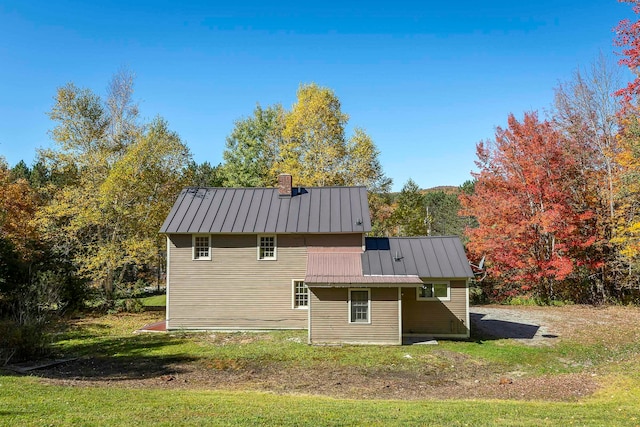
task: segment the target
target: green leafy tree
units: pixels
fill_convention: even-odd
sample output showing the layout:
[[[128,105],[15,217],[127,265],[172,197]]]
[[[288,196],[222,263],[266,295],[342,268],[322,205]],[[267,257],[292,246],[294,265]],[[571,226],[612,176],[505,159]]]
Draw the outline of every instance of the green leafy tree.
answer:
[[[425,206],[425,199],[418,186],[412,179],[409,179],[402,189],[397,200],[397,206],[391,216],[391,223],[395,226],[397,235],[402,236],[424,236],[428,235],[428,225],[429,221]]]
[[[313,84],[301,85],[297,93],[297,100],[290,111],[285,111],[280,105],[264,108],[257,106],[252,115],[236,122],[234,129],[227,141],[221,172],[224,186],[269,187],[275,185],[279,173],[291,173],[296,184],[309,186],[360,185],[366,186],[370,192],[369,202],[374,231],[379,234],[391,233],[389,194],[392,180],[385,175],[379,160],[380,153],[372,139],[363,129],[357,128],[348,139],[344,130],[349,116],[342,112],[339,100],[333,90]]]
[[[284,109],[279,105],[262,108],[259,104],[251,116],[237,121],[231,134],[227,137],[225,149],[223,153],[224,165],[220,168],[224,186],[233,187],[264,187],[274,185],[276,179],[273,170],[275,158],[281,143],[284,120]]]
[[[204,162],[199,164],[194,161],[189,163],[186,173],[186,182],[188,186],[207,187],[222,187],[224,184],[224,179],[222,175],[222,168],[220,164],[214,167],[208,162]]]
[[[263,108],[258,105],[251,116],[237,121],[233,130],[227,139],[221,171],[224,186],[268,187],[275,185],[279,173],[290,173],[295,183],[308,186],[353,185],[365,185],[372,191],[388,192],[392,181],[385,176],[378,158],[379,152],[372,139],[364,130],[357,128],[349,139],[345,134],[345,127],[348,121],[348,115],[342,112],[340,102],[333,90],[313,84],[299,86],[297,100],[290,111],[286,111],[279,105]]]

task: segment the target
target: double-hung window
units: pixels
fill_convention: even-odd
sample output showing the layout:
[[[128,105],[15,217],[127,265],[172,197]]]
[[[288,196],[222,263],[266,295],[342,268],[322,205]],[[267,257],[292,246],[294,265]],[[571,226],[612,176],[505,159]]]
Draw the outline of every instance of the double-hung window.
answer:
[[[193,238],[193,255],[192,253],[193,260],[211,260],[211,235],[194,235]]]
[[[276,260],[277,242],[275,235],[259,235],[258,238],[258,260]]]
[[[307,286],[304,281],[298,280],[293,280],[293,308],[308,308],[309,304],[309,291]]]
[[[425,282],[422,286],[417,288],[417,300],[437,300],[450,301],[450,282]]]
[[[349,309],[350,323],[370,323],[370,289],[349,289]]]

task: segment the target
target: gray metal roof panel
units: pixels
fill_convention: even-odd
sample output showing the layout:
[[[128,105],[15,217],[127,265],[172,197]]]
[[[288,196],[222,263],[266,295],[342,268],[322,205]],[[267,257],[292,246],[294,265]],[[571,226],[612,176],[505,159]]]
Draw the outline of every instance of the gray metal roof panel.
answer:
[[[308,202],[309,200],[309,215],[308,232],[319,232],[320,226],[320,192],[313,192],[309,194]]]
[[[369,207],[367,197],[367,191],[360,191],[359,193],[360,199],[359,214],[356,219],[361,219],[362,223],[363,230],[370,231],[372,227],[371,224],[371,220],[369,212]],[[355,201],[358,199],[354,197]]]
[[[275,230],[277,226],[278,218],[281,208],[281,202],[277,194],[275,192],[267,196],[270,198],[268,210],[260,213],[265,214],[265,221],[264,228],[258,231],[271,232]]]
[[[441,277],[450,277],[453,273],[453,269],[449,263],[448,254],[442,240],[432,241],[436,257],[441,273]]]
[[[175,202],[166,218],[161,227],[160,232],[163,232],[170,227],[177,212],[181,203],[185,196],[185,190],[183,189],[178,196]]]
[[[199,224],[198,232],[203,232],[202,227],[202,223],[208,212],[210,208],[211,204],[213,200],[213,195],[208,192],[204,192],[202,200],[195,213],[192,222],[195,224]],[[204,230],[205,233],[208,230]]]
[[[351,216],[353,209],[350,209],[351,205],[351,199],[350,188],[346,191],[339,192],[340,200],[340,221],[341,231],[346,232],[354,225],[355,221]],[[359,203],[356,204],[359,205]]]
[[[267,221],[269,217],[268,213],[270,212],[273,201],[272,194],[262,191],[262,197],[259,208],[257,216],[256,223],[254,227],[254,231],[259,232],[265,232],[267,225]]]
[[[256,229],[257,220],[260,207],[261,206],[264,193],[264,191],[260,191],[260,189],[252,189],[253,193],[252,193],[251,197],[247,198],[247,201],[250,202],[247,212],[246,221],[245,219],[244,227],[247,229]]]
[[[428,267],[426,272],[430,273],[428,277],[443,277],[442,272],[438,263],[436,253],[432,241],[425,241],[423,245],[422,245],[424,257]]]
[[[434,236],[432,237],[393,238],[367,238],[365,242],[366,251],[362,255],[363,274],[368,275],[415,275],[420,277],[439,278],[467,278],[473,275],[459,238],[454,236]]]
[[[234,224],[238,216],[238,212],[244,191],[244,189],[233,189],[232,194],[227,211],[221,226],[221,232],[231,232]]]
[[[180,222],[178,226],[178,231],[180,232],[183,230],[189,229],[193,221],[193,218],[201,204],[204,197],[204,192],[201,192],[198,188],[193,196],[185,200],[189,202],[184,206],[185,211]],[[179,211],[177,215],[181,215]]]
[[[249,211],[253,196],[253,189],[248,188],[240,190],[242,197],[238,207],[235,220],[232,225],[231,232],[240,232],[244,229],[249,215]]]
[[[160,231],[164,233],[215,233],[228,232],[251,233],[296,233],[367,232],[371,230],[365,187],[326,187],[294,188],[293,197],[279,197],[277,188],[185,188],[177,198]]]
[[[341,221],[341,208],[340,204],[341,202],[339,188],[329,188],[331,204],[330,202],[330,214],[329,218],[330,228],[328,231],[333,232],[342,232]]]
[[[295,227],[296,233],[300,230],[305,230],[309,231],[310,225],[310,198],[306,198],[299,201],[300,205],[296,223]]]
[[[319,202],[318,206],[319,220],[318,232],[329,232],[331,228],[330,219],[330,215],[326,212],[330,212],[331,206],[331,201],[330,192],[326,191],[322,191],[325,189],[321,189],[319,192]]]
[[[437,263],[430,261],[436,259],[430,255],[432,251],[431,250],[434,240],[432,239],[408,239],[414,260],[414,264],[411,270],[416,272],[424,277],[443,277]]]
[[[221,201],[223,197],[223,193],[218,191],[210,191],[208,192],[211,196],[211,202],[206,212],[204,212],[204,216],[201,223],[199,227],[199,231],[205,233],[210,232],[218,210]]]

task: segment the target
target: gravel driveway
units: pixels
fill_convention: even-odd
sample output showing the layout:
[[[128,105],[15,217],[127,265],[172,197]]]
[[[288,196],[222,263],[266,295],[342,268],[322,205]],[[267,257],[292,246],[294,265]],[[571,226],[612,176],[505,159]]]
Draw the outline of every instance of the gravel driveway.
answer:
[[[554,324],[562,320],[552,314],[526,310],[521,307],[515,308],[492,306],[475,306],[470,308],[470,319],[472,327],[472,336],[480,338],[513,339],[532,345],[542,345],[551,344],[560,336],[554,329]]]

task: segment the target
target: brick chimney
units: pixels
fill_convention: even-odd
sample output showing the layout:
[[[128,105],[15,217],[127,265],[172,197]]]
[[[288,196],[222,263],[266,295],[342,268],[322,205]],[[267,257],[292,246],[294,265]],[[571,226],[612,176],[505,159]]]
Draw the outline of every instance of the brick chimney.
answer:
[[[280,174],[278,177],[278,191],[279,197],[283,198],[292,196],[292,175],[288,174]]]

